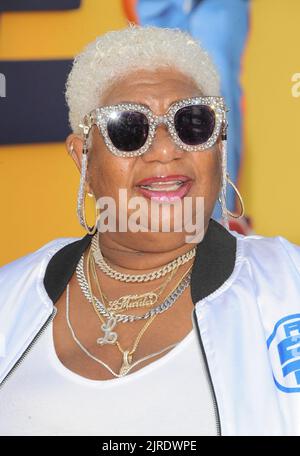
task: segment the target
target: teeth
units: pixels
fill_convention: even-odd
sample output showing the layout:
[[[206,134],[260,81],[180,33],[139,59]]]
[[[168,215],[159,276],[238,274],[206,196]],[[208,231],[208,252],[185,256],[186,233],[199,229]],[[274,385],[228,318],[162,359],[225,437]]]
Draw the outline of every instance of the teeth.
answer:
[[[170,181],[166,182],[156,182],[152,184],[148,185],[141,185],[142,188],[145,188],[153,190],[158,190],[156,191],[162,190],[162,187],[164,187],[163,190],[175,190],[183,184],[183,182],[181,181]]]
[[[141,188],[150,189],[148,190],[155,191],[163,191],[161,190],[168,191],[175,191],[184,183],[181,181],[169,181],[167,182],[156,182],[155,184],[149,185],[141,185]]]

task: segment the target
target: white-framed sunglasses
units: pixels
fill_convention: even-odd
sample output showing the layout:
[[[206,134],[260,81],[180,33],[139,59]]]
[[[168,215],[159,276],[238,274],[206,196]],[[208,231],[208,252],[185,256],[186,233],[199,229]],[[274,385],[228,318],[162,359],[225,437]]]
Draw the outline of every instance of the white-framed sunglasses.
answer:
[[[173,140],[178,147],[187,151],[201,151],[213,146],[221,133],[223,135],[222,139],[226,139],[226,107],[223,97],[215,96],[205,96],[182,99],[171,104],[165,114],[160,116],[154,114],[148,106],[140,103],[124,102],[113,105],[99,107],[92,111],[84,117],[83,124],[79,125],[83,128],[86,138],[93,124],[97,126],[103,137],[106,145],[110,152],[119,157],[134,157],[142,155],[149,149],[154,139],[156,128],[161,124],[165,124]]]

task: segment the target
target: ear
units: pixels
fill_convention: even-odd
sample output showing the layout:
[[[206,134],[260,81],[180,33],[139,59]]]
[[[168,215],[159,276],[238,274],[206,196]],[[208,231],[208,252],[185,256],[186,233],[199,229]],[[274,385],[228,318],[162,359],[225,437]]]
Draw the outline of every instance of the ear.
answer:
[[[83,140],[79,135],[72,133],[67,137],[66,142],[66,147],[68,152],[75,163],[80,173],[81,168],[82,156],[83,144]]]
[[[70,156],[73,160],[76,166],[79,171],[80,174],[81,172],[82,157],[83,147],[83,139],[80,135],[73,133],[67,137],[65,144],[66,144],[66,146],[67,150]],[[90,186],[86,181],[86,188],[87,192],[92,192]]]

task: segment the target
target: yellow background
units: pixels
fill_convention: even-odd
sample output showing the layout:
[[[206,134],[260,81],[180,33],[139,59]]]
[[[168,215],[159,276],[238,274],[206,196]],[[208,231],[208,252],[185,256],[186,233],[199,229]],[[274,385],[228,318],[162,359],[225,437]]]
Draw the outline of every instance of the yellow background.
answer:
[[[283,235],[292,241],[300,244],[300,217],[298,213],[298,188],[300,165],[299,140],[299,122],[300,98],[292,98],[292,75],[300,71],[298,30],[300,17],[300,2],[296,0],[254,0],[252,6],[250,36],[244,60],[242,78],[246,99],[245,134],[245,149],[242,173],[239,186],[245,201],[247,213],[253,218],[255,232],[265,235]],[[62,143],[0,147],[1,242],[0,265],[35,250],[50,240],[60,237],[81,236],[85,233],[78,224],[76,216],[76,198],[79,176]],[[65,12],[25,13],[6,13],[0,16],[0,59],[72,58],[87,43],[108,30],[121,28],[127,24],[120,0],[83,0],[81,10]]]

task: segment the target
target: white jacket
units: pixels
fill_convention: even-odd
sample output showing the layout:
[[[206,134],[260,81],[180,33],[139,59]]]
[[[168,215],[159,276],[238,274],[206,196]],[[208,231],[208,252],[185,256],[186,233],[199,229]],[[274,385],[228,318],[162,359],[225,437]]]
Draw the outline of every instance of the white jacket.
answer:
[[[207,369],[207,375],[211,388],[211,397],[215,406],[216,424],[221,435],[300,435],[300,249],[281,237],[243,236],[229,232],[219,224],[211,220],[206,236],[198,246],[192,274],[191,295],[195,305],[194,320]],[[65,238],[54,240],[36,251],[1,268],[0,275],[0,403],[1,399],[1,389],[9,379],[43,329],[55,314],[55,304],[73,273],[81,254],[89,245],[91,237],[87,235],[83,238]]]

